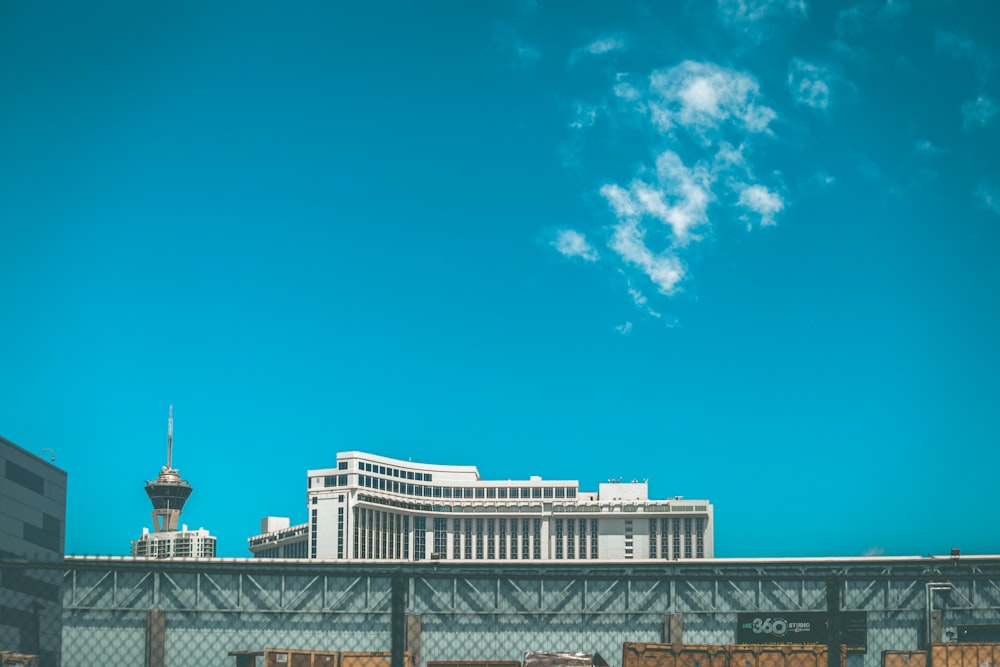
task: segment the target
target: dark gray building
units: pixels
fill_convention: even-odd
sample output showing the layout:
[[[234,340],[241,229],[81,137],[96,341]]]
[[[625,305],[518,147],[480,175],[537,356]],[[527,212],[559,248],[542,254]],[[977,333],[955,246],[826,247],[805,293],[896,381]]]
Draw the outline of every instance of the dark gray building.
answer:
[[[40,655],[42,666],[59,665],[62,625],[61,587],[62,577],[59,570],[25,567],[25,563],[49,564],[63,559],[64,553],[67,473],[48,462],[0,436],[0,650]]]

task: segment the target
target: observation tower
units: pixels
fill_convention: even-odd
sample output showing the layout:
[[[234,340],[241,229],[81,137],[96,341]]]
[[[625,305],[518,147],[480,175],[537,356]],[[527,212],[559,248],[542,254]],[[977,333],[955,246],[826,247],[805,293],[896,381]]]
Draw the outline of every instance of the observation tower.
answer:
[[[179,518],[185,503],[193,491],[193,487],[185,480],[181,479],[178,471],[172,467],[172,433],[173,429],[172,404],[169,409],[168,425],[167,462],[162,468],[156,480],[147,482],[145,489],[153,505],[152,515],[154,532],[177,531]]]

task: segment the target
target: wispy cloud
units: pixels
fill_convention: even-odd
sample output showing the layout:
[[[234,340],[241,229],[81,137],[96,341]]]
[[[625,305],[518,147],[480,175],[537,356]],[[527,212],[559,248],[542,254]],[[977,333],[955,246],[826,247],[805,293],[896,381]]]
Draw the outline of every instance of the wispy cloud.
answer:
[[[668,131],[677,126],[698,131],[713,130],[725,123],[733,123],[750,132],[767,132],[769,123],[778,116],[774,110],[757,102],[760,93],[757,81],[747,74],[708,63],[686,61],[670,69],[654,72],[650,78],[650,93],[649,108],[653,122],[662,130]]]
[[[616,331],[623,335],[628,335],[633,330],[633,325],[631,321],[627,321],[622,324],[615,327]]]
[[[739,205],[759,215],[761,226],[775,225],[775,216],[784,209],[785,205],[784,199],[778,194],[761,185],[748,185],[741,190],[738,201]]]
[[[820,171],[813,175],[812,179],[814,183],[822,189],[830,188],[836,185],[837,181],[836,177],[825,171]]]
[[[866,0],[839,12],[835,26],[837,33],[842,37],[850,37],[859,35],[867,31],[871,27],[884,27],[891,25],[911,9],[911,3],[907,0]]]
[[[925,155],[939,155],[947,152],[945,149],[937,146],[927,139],[921,139],[916,141],[913,149],[915,153]]]
[[[577,48],[572,51],[570,55],[570,64],[574,63],[586,56],[598,56],[610,53],[627,50],[627,43],[624,38],[616,36],[608,36],[596,39],[585,45]]]
[[[757,182],[747,144],[756,138],[773,136],[769,126],[778,116],[764,101],[758,81],[750,74],[706,62],[685,61],[673,67],[655,70],[645,80],[625,74],[617,75],[612,86],[612,102],[608,102],[601,113],[625,114],[629,128],[648,131],[650,145],[658,146],[651,161],[634,169],[633,179],[606,182],[598,189],[614,218],[607,245],[611,252],[602,254],[599,260],[619,264],[633,305],[648,316],[667,323],[663,315],[652,307],[653,295],[645,296],[643,285],[651,285],[657,294],[669,297],[680,292],[689,272],[685,257],[691,246],[714,232],[710,214],[716,209],[723,220],[742,221],[748,227],[773,225],[788,205],[780,189]],[[597,261],[597,252],[580,233],[565,229],[554,245],[562,254]],[[576,113],[582,127],[588,115]],[[609,128],[618,125],[613,118]]]
[[[574,106],[574,112],[573,119],[569,125],[573,129],[586,129],[592,127],[596,122],[599,112],[599,107],[595,105],[589,105],[577,102]]]
[[[826,110],[830,104],[831,90],[831,84],[834,77],[826,68],[807,62],[800,58],[793,58],[789,63],[787,80],[790,91],[794,100],[798,104],[821,110]]]
[[[961,110],[963,118],[963,127],[968,130],[984,128],[1000,113],[1000,109],[994,99],[981,95],[976,99],[968,102],[962,105]]]
[[[717,0],[717,9],[719,17],[728,28],[757,43],[771,34],[776,24],[783,19],[805,18],[809,12],[806,0]]]
[[[632,182],[627,190],[617,185],[607,185],[600,189],[620,219],[648,216],[664,224],[670,229],[674,245],[683,246],[690,242],[692,228],[707,222],[706,210],[711,199],[710,188],[711,177],[704,165],[688,169],[677,154],[671,151],[665,151],[656,160],[657,183],[652,184],[637,179]]]
[[[499,24],[494,31],[494,40],[501,51],[512,56],[516,65],[526,69],[535,67],[541,59],[541,51],[535,46],[527,42],[508,24]]]
[[[555,239],[550,243],[559,253],[567,257],[577,257],[585,260],[589,262],[593,262],[599,260],[599,255],[595,248],[589,243],[584,235],[572,229],[564,229],[558,231]]]
[[[874,546],[867,549],[862,553],[862,557],[879,557],[884,555],[885,551],[883,547],[879,546]]]
[[[609,245],[626,263],[639,269],[657,286],[660,293],[666,295],[672,294],[677,290],[677,286],[684,276],[685,269],[680,259],[670,249],[655,253],[646,243],[646,234],[638,219],[630,217],[619,221],[614,228],[614,233]]]
[[[976,191],[976,197],[984,207],[996,214],[1000,214],[1000,187],[994,182],[986,180],[978,185]]]
[[[958,60],[968,60],[972,65],[982,84],[992,67],[992,59],[986,51],[979,47],[973,39],[964,33],[948,31],[937,27],[934,37],[934,47],[937,52]]]

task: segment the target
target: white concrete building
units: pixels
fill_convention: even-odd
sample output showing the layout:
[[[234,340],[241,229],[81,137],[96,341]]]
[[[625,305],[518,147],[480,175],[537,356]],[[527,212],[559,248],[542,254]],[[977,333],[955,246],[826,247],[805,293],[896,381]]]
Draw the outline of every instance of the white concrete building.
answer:
[[[431,465],[398,460],[355,451],[338,453],[336,468],[308,470],[308,522],[294,527],[285,522],[262,525],[262,534],[251,538],[249,549],[256,557],[299,557],[338,560],[437,560],[446,561],[583,560],[675,560],[713,557],[714,507],[706,500],[649,500],[647,482],[610,482],[600,484],[598,492],[581,492],[577,480],[482,480],[475,466]]]
[[[140,538],[131,542],[131,553],[134,557],[157,558],[214,558],[216,553],[216,537],[211,535],[207,529],[190,530],[183,524],[180,530],[157,532],[150,533],[145,527]]]

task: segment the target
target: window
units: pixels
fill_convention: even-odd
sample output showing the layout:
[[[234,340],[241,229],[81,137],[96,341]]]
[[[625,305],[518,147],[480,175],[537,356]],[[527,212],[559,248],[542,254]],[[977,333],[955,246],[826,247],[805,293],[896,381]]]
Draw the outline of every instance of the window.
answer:
[[[534,559],[541,559],[541,519],[533,519],[534,537],[534,548],[533,553]]]
[[[567,559],[575,559],[576,555],[575,542],[575,520],[569,519],[567,522]]]
[[[556,488],[555,491],[555,497],[558,498],[565,498],[566,489],[564,488]]]
[[[342,486],[346,486],[347,484],[347,475],[340,475],[338,479],[339,485]]]
[[[519,497],[518,488],[511,488],[507,491],[509,491],[509,497],[512,499],[516,499]]]
[[[406,476],[407,479],[409,480],[413,480],[414,478],[414,473],[411,471],[407,471]]]
[[[443,490],[443,494],[445,498],[451,498],[452,496],[452,489],[449,487],[444,487]]]
[[[528,519],[522,519],[522,559],[527,560],[529,559],[529,533],[530,523]]]
[[[498,498],[504,499],[507,498],[507,489],[505,488],[501,488],[497,489],[497,494]]]
[[[434,518],[434,550],[432,554],[432,558],[447,558],[446,550],[447,540],[447,520],[442,518]]]
[[[649,558],[654,560],[657,556],[657,519],[649,519]]]
[[[415,481],[423,481],[423,474],[418,472],[419,473],[415,473]]]
[[[347,470],[348,468],[348,462],[346,461],[342,461],[338,462],[338,469],[341,470]]]
[[[494,488],[487,488],[486,491],[486,497],[489,498],[496,498],[496,489]]]
[[[324,487],[332,487],[337,486],[337,476],[330,475],[332,476],[324,476]]]
[[[598,544],[599,544],[598,535],[599,535],[598,528],[598,519],[591,519],[591,559],[598,559],[599,555]]]
[[[472,559],[472,529],[473,523],[472,519],[466,519],[464,526],[464,539],[465,559]]]
[[[379,474],[381,475],[385,475],[386,473],[386,467],[384,466],[379,466]]]
[[[426,517],[414,517],[414,560],[419,560],[423,559],[426,552]]]
[[[484,519],[475,519],[476,529],[476,559],[483,559],[484,554],[483,551],[483,529]]]
[[[472,498],[473,496],[473,489],[471,488],[464,488],[464,497],[467,498]]]
[[[484,494],[485,490],[481,487],[477,487],[475,490],[475,497],[480,499],[484,498],[485,492]]]
[[[429,473],[425,473],[424,476],[424,481],[429,482],[433,481],[432,480],[432,475]]]
[[[535,487],[531,489],[531,497],[534,498],[541,498],[541,488]]]
[[[495,520],[490,518],[487,522],[487,557],[491,560],[495,558]]]
[[[442,491],[441,487],[435,487],[437,486],[433,487],[433,497],[437,498],[441,498],[442,496]]]
[[[544,497],[547,498],[553,498],[553,488],[549,487],[545,487],[543,491],[544,491]]]

